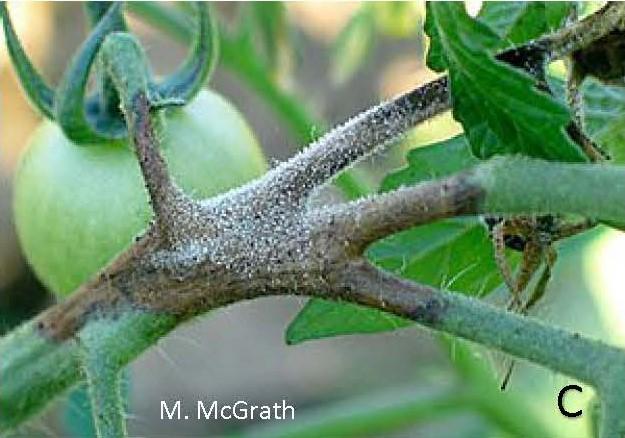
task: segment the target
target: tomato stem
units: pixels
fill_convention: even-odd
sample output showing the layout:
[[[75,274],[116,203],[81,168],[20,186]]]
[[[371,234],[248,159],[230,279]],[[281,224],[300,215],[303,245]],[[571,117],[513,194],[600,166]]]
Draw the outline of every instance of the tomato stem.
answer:
[[[97,77],[99,96],[100,113],[104,118],[117,119],[121,118],[119,97],[111,80],[100,65],[97,69]],[[86,2],[84,6],[87,17],[92,27],[96,27],[105,15],[114,2],[107,1],[93,1],[91,2]],[[113,23],[111,27],[111,31],[127,31],[128,28],[120,9],[116,7],[116,12],[113,18]]]
[[[86,329],[82,338],[82,345],[81,363],[87,382],[91,410],[97,438],[122,438],[127,436],[127,432],[122,395],[122,385],[121,372],[114,359],[109,357],[104,349],[97,330]]]
[[[128,33],[122,32],[115,32],[107,36],[101,48],[100,59],[115,87],[120,98],[128,132],[131,137],[159,228],[163,236],[169,236],[174,212],[187,199],[171,180],[166,163],[160,153],[158,145],[159,141],[154,128],[153,114],[155,107],[150,91],[150,76],[147,57],[137,39]]]

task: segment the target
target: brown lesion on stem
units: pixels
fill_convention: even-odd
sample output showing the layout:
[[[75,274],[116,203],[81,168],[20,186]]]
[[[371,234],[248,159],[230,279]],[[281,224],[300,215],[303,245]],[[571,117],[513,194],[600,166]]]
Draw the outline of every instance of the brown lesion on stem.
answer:
[[[157,228],[162,237],[172,244],[183,238],[185,233],[192,231],[183,225],[188,223],[188,218],[195,213],[198,208],[196,204],[178,188],[168,172],[167,165],[159,150],[159,142],[153,119],[155,115],[152,110],[151,104],[145,92],[140,92],[132,100],[126,111],[125,117],[148,193],[151,205],[154,212]],[[208,226],[208,222],[202,225]]]
[[[621,2],[609,2],[599,10],[591,15],[569,26],[563,28],[543,38],[548,44],[550,48],[550,52],[549,61],[562,58],[578,50],[588,46],[599,40],[612,32],[625,30],[625,3]]]
[[[191,266],[184,265],[188,260],[180,257],[188,252],[186,248],[171,248],[162,242],[160,234],[154,229],[118,258],[93,280],[85,285],[71,297],[42,314],[38,321],[39,328],[47,337],[61,341],[73,336],[89,319],[104,315],[111,317],[121,309],[133,308],[153,312],[164,312],[182,321],[198,314],[236,302],[261,296],[294,294],[326,296],[328,289],[337,292],[346,285],[345,272],[353,270],[374,275],[365,269],[366,262],[361,261],[362,254],[368,244],[377,239],[409,227],[447,217],[477,213],[484,193],[468,174],[462,174],[345,205],[338,209],[328,208],[308,212],[313,219],[298,221],[291,218],[260,216],[243,228],[233,225],[225,227],[231,235],[215,237],[215,251],[226,251],[225,256],[232,260],[251,261],[247,265],[243,263],[226,266],[214,254],[192,262]],[[237,244],[248,239],[250,230],[263,230],[275,235],[265,237],[274,248],[264,256],[249,254],[251,247]],[[287,235],[271,226],[277,221],[289,219],[293,224]],[[236,223],[241,218],[217,214]],[[353,295],[353,300],[370,299],[366,296]],[[391,278],[379,271],[376,275],[381,278]],[[191,247],[202,242],[190,242]],[[338,297],[349,292],[346,288]]]
[[[153,208],[159,217],[167,217],[168,206],[175,201],[177,190],[172,181],[165,162],[158,149],[158,141],[153,124],[149,99],[145,93],[141,92],[133,98],[125,115],[126,121],[145,182]]]
[[[328,210],[326,214],[321,216],[323,227],[333,231],[336,238],[343,240],[349,252],[361,254],[369,244],[384,237],[411,227],[451,217],[478,213],[485,194],[482,187],[477,184],[470,171],[437,181],[428,181],[415,186],[403,187],[391,192],[341,205]]]
[[[376,268],[364,259],[356,259],[349,263],[333,278],[331,295],[333,299],[343,300],[371,307],[429,325],[434,325],[445,312],[445,301],[440,299],[441,292],[431,287],[400,278],[394,275]]]
[[[138,259],[154,250],[158,243],[158,237],[152,228],[144,236],[137,240],[134,244],[115,259],[98,275],[83,285],[68,298],[60,302],[45,311],[37,317],[36,326],[45,337],[61,341],[72,337],[87,321],[93,314],[113,314],[115,308],[128,304],[128,297],[123,294],[121,290],[114,285],[114,280],[128,269]]]

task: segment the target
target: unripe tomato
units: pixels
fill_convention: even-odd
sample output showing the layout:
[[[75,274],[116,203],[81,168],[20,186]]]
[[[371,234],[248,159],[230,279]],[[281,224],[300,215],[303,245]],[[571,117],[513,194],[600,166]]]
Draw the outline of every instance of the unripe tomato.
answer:
[[[67,295],[105,266],[113,257],[129,246],[135,237],[145,230],[152,214],[138,164],[129,144],[77,145],[69,141],[54,123],[44,122],[35,133],[23,155],[16,173],[14,204],[15,223],[24,253],[40,279],[57,295]],[[203,91],[186,107],[166,110],[160,135],[161,149],[173,178],[186,193],[195,198],[205,198],[242,184],[265,172],[266,164],[263,154],[250,128],[240,113],[220,95],[210,91]]]

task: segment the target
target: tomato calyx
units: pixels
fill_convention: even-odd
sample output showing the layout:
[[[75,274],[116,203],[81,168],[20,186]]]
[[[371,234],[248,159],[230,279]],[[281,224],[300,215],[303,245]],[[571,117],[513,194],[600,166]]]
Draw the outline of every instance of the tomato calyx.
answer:
[[[96,144],[125,139],[129,136],[123,116],[119,110],[119,98],[109,76],[103,71],[99,76],[100,88],[88,97],[86,89],[89,75],[94,67],[94,62],[99,56],[102,44],[109,34],[126,30],[121,3],[102,4],[97,11],[86,7],[92,22],[95,26],[70,63],[63,75],[59,86],[55,89],[49,86],[28,58],[11,23],[6,4],[1,2],[0,9],[8,51],[20,82],[31,102],[41,114],[59,124],[67,138],[78,144]],[[196,37],[189,55],[177,71],[162,81],[156,82],[150,73],[146,73],[151,109],[186,105],[199,91],[210,76],[216,63],[218,48],[217,28],[209,6],[202,2],[196,2],[198,12]],[[130,70],[137,67],[132,63],[126,67]]]

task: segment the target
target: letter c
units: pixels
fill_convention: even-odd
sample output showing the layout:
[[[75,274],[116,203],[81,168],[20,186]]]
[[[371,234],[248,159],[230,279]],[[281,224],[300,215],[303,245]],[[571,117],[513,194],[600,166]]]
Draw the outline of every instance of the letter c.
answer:
[[[578,417],[582,415],[582,409],[574,412],[570,412],[565,409],[563,405],[563,400],[565,393],[573,389],[581,393],[583,389],[579,385],[573,384],[571,385],[567,385],[562,388],[559,393],[557,401],[558,403],[558,407],[562,415],[567,417],[572,418]]]

